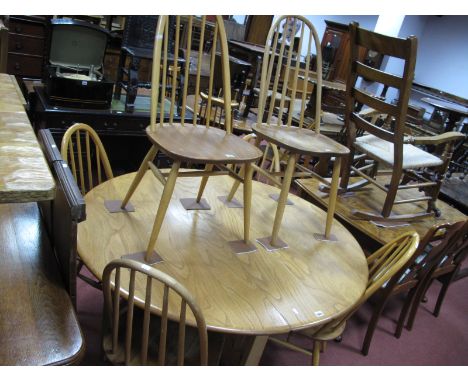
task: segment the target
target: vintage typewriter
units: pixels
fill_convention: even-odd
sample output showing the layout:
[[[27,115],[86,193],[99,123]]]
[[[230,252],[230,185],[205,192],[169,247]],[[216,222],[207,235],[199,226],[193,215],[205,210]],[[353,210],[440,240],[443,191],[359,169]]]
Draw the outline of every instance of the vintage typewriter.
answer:
[[[71,107],[94,109],[109,109],[111,105],[114,82],[106,80],[103,75],[103,60],[108,39],[110,35],[108,31],[96,25],[82,21],[69,19],[51,19],[51,37],[49,59],[49,64],[47,68],[45,81],[45,93],[50,104]]]

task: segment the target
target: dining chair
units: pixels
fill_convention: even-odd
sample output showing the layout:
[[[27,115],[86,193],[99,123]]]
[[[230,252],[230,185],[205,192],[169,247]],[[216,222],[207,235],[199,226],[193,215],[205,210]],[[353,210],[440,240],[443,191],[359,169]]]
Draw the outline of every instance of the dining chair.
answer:
[[[340,192],[355,191],[371,183],[387,194],[381,212],[357,210],[353,212],[353,218],[377,221],[382,220],[414,220],[440,213],[436,208],[436,200],[453,151],[454,142],[464,137],[461,133],[445,134],[434,137],[405,137],[405,123],[407,119],[409,98],[413,81],[416,61],[417,37],[411,36],[405,39],[388,36],[360,28],[357,22],[349,25],[350,35],[350,54],[346,90],[346,106],[345,121],[347,146],[351,151],[344,161],[340,185]],[[393,59],[400,63],[403,71],[401,75],[376,69],[365,64],[360,55],[361,49],[368,49]],[[391,103],[372,92],[370,88],[364,89],[360,86],[362,79],[374,82],[377,89],[381,85],[397,90],[396,99]],[[419,202],[428,202],[427,210],[402,215],[392,214],[393,205],[408,203],[414,204]],[[387,116],[392,122],[389,126],[379,126],[359,114],[368,108]],[[398,190],[419,189],[425,195],[407,199],[396,199]],[[434,155],[414,145],[425,145],[444,144],[444,148],[440,155]],[[376,178],[380,175],[391,176],[387,185]],[[356,157],[363,166],[355,165]],[[384,167],[379,171],[379,164]]]
[[[74,177],[79,186],[81,192],[84,196],[91,189],[105,180],[113,178],[113,172],[105,149],[98,135],[94,129],[88,125],[83,123],[76,123],[66,130],[61,142],[61,155],[71,168]]]
[[[458,229],[448,240],[449,243],[443,251],[432,257],[432,267],[418,286],[414,296],[406,325],[407,330],[412,330],[419,307],[434,280],[438,280],[442,285],[434,308],[433,315],[438,318],[443,301],[452,282],[457,281],[457,275],[464,261],[468,255],[468,220],[466,220],[455,224]]]
[[[430,228],[421,240],[417,249],[406,267],[402,268],[400,272],[398,272],[386,283],[381,288],[371,299],[374,303],[372,315],[370,319],[361,351],[364,356],[368,354],[374,332],[380,317],[387,303],[391,297],[407,293],[401,308],[395,332],[395,337],[399,338],[408,315],[408,311],[414,302],[414,298],[419,287],[424,284],[427,276],[431,274],[445,252],[452,247],[452,243],[459,237],[466,222],[462,221],[454,223],[441,223]]]
[[[298,29],[300,34],[296,52],[291,44],[287,44],[287,38],[277,41],[282,27],[289,16],[281,16],[273,24],[269,32],[263,58],[259,104],[256,124],[252,128],[256,136],[255,144],[258,148],[263,139],[273,148],[274,172],[269,172],[254,164],[253,169],[281,188],[276,211],[271,237],[261,238],[257,240],[269,250],[287,247],[287,243],[279,238],[279,232],[291,183],[293,177],[315,176],[331,187],[330,198],[324,233],[314,233],[317,240],[336,240],[331,233],[331,229],[336,201],[341,163],[341,158],[350,152],[347,148],[320,133],[320,123],[322,80],[322,63],[320,42],[315,28],[309,20],[302,16],[293,16],[294,20],[292,33],[293,37]],[[309,78],[312,46],[314,42],[317,53],[317,78],[315,124],[304,126],[308,81],[302,81],[302,90],[297,87],[300,72],[304,78]],[[319,157],[321,163],[327,164],[333,158],[333,169],[331,182],[314,171],[299,163],[298,157]],[[290,105],[287,115],[284,114],[288,88],[292,89],[290,98],[294,100],[299,89],[302,95],[299,104],[295,102]],[[271,93],[281,95],[278,109],[272,101],[267,108],[267,99]],[[226,200],[232,201],[240,182],[235,181]],[[298,127],[292,125],[293,109],[299,106]],[[300,54],[304,49],[306,53],[304,67],[300,68]],[[284,172],[279,167],[283,159],[287,163]],[[282,90],[278,91],[281,76]],[[280,60],[284,65],[276,65]],[[272,81],[272,90],[268,87]]]
[[[208,333],[203,313],[191,293],[179,282],[167,274],[138,261],[127,259],[119,259],[108,263],[103,272],[103,283],[104,305],[102,336],[102,348],[107,359],[114,365],[173,365],[181,366],[190,361],[195,364],[208,365]],[[144,286],[145,296],[136,296],[135,285]]]
[[[402,235],[383,246],[367,258],[369,272],[369,276],[367,286],[363,294],[353,307],[343,315],[316,328],[305,329],[301,331],[291,333],[305,336],[313,340],[313,347],[312,351],[305,349],[290,342],[292,336],[288,336],[288,342],[274,337],[268,337],[272,342],[307,355],[312,356],[312,362],[315,367],[319,365],[320,352],[324,350],[326,341],[332,340],[341,336],[345,329],[347,320],[358,310],[361,305],[365,302],[385,284],[401,271],[410,261],[418,247],[419,241],[419,236],[416,232],[412,231]]]
[[[66,130],[61,142],[61,156],[71,169],[73,175],[83,196],[94,187],[106,180],[113,178],[113,172],[105,149],[98,135],[94,129],[86,124],[80,123],[76,123]],[[101,283],[82,272],[84,264],[81,259],[77,255],[77,276],[90,285],[101,290]]]
[[[227,41],[222,16],[215,16],[213,22],[207,21],[205,15],[199,19],[192,16],[187,17],[184,37],[185,45],[180,47],[180,16],[176,16],[176,29],[172,65],[177,65],[179,48],[185,49],[186,57],[191,57],[192,43],[192,35],[197,37],[198,59],[194,92],[194,113],[190,116],[186,111],[186,102],[188,95],[188,84],[186,80],[182,91],[180,121],[174,119],[175,99],[176,93],[172,92],[170,97],[161,95],[160,89],[167,89],[165,73],[170,65],[168,61],[168,16],[161,16],[158,21],[155,42],[153,61],[150,125],[146,130],[147,136],[152,145],[144,159],[118,210],[125,211],[130,198],[149,168],[164,187],[146,252],[135,256],[147,262],[160,258],[154,249],[178,176],[203,177],[196,198],[187,198],[179,200],[187,210],[210,209],[208,202],[202,198],[204,190],[210,176],[221,175],[229,175],[244,183],[244,239],[230,243],[235,253],[253,251],[257,248],[249,239],[252,180],[252,163],[261,157],[261,151],[232,134],[231,117],[231,94]],[[208,118],[204,126],[197,123],[199,93],[203,90],[208,94],[208,109],[211,109],[215,59],[217,49],[220,50],[224,89],[223,93],[224,105],[230,105],[224,109],[225,117],[224,131],[210,126]],[[209,43],[210,47],[209,78],[207,90],[200,87],[201,66],[201,59],[206,47],[205,30],[208,25],[213,32]],[[163,172],[152,163],[158,152],[162,152],[174,162],[169,172]],[[183,162],[198,165],[204,165],[204,170],[179,171]],[[230,168],[228,164],[237,165],[244,165],[246,169],[244,176],[240,176]],[[192,28],[195,24],[200,35],[192,33]],[[188,78],[189,65],[186,65],[184,78]],[[169,116],[165,119],[166,107],[169,111]],[[160,65],[164,68],[161,74]]]

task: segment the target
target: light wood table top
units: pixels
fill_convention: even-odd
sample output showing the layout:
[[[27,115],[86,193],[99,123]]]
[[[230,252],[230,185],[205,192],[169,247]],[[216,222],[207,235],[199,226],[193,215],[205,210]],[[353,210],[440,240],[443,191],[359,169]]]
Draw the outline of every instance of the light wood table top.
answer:
[[[257,252],[235,255],[227,242],[242,238],[243,226],[243,209],[226,207],[217,197],[228,194],[233,181],[227,176],[217,176],[209,179],[204,195],[213,209],[205,211],[186,211],[178,199],[195,196],[200,179],[179,177],[155,248],[164,261],[152,266],[167,273],[186,286],[193,294],[203,311],[208,328],[217,332],[263,336],[275,333],[284,333],[321,324],[343,313],[353,305],[364,292],[368,276],[367,264],[363,251],[352,235],[338,221],[333,224],[333,233],[339,241],[317,241],[312,233],[322,232],[326,217],[325,212],[301,198],[289,195],[294,204],[286,208],[280,236],[289,243],[289,248],[269,253],[257,242]],[[104,207],[104,199],[122,199],[135,175],[127,174],[110,180],[96,187],[85,196],[87,219],[78,226],[78,251],[81,258],[94,275],[100,280],[106,263],[123,255],[143,251],[146,247],[163,188],[150,172],[146,173],[131,200],[136,212],[111,214]],[[270,236],[277,203],[267,195],[279,191],[274,187],[254,181],[252,202],[251,235],[252,239]],[[144,298],[144,284],[137,281],[137,304],[141,305]],[[156,296],[152,303],[154,313],[160,313],[161,301]],[[153,295],[161,296],[161,290],[153,290]],[[242,201],[242,189],[235,196]],[[179,307],[169,306],[169,314]],[[193,325],[193,317],[188,317],[188,322]]]
[[[366,186],[363,190],[338,196],[336,204],[336,214],[345,221],[368,237],[383,245],[409,230],[415,230],[422,238],[432,225],[463,220],[467,218],[464,214],[440,200],[437,201],[437,207],[441,212],[440,218],[432,217],[423,218],[420,220],[406,223],[405,225],[390,227],[380,227],[370,221],[353,219],[352,210],[361,210],[379,213],[385,200],[386,193],[371,184]],[[322,206],[326,207],[328,204],[328,197],[323,197],[326,195],[319,190],[320,182],[316,179],[301,179],[296,181],[296,184]],[[417,203],[394,205],[393,212],[396,214],[402,214],[415,213],[425,211],[428,203],[420,202]],[[397,199],[412,199],[421,195],[416,189],[398,190]],[[378,180],[381,184],[385,183],[384,180]]]
[[[22,98],[18,93],[14,77],[4,74],[0,74],[0,203],[37,201],[53,199],[55,191],[55,183],[23,106]]]

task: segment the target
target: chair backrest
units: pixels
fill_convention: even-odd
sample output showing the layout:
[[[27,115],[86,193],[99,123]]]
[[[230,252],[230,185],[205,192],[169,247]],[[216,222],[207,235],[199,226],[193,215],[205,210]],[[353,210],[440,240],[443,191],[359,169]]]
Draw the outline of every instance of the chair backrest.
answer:
[[[388,36],[360,28],[357,23],[350,23],[350,61],[348,66],[349,70],[347,78],[345,124],[348,136],[348,148],[353,143],[356,129],[361,130],[385,140],[394,143],[395,167],[401,167],[403,151],[403,140],[405,123],[416,61],[417,45],[417,37],[411,36],[405,39]],[[378,54],[402,60],[404,64],[402,76],[385,72],[365,64],[362,51],[366,49],[374,51]],[[373,87],[379,88],[378,83],[398,90],[396,104],[388,103],[381,97],[359,88],[362,80],[375,82]],[[394,127],[393,131],[378,126],[362,118],[357,110],[364,110],[365,105],[373,109],[394,119]]]
[[[339,319],[331,322],[323,327],[327,329],[340,326],[344,321],[348,320],[355,311],[386,283],[393,277],[399,273],[408,263],[412,258],[418,247],[419,241],[419,236],[415,231],[411,231],[396,238],[376,251],[367,258],[369,273],[368,281],[366,289],[361,297],[351,309]]]
[[[50,201],[38,202],[46,229],[48,233],[58,261],[61,274],[66,288],[71,298],[73,304],[76,309],[76,285],[77,259],[78,255],[77,250],[77,229],[78,223],[86,219],[85,203],[74,178],[67,164],[63,161],[52,136],[48,129],[41,129],[38,133],[38,138],[56,183],[56,191],[54,200]]]
[[[461,239],[468,234],[468,225],[466,221],[461,221],[454,223],[445,223],[436,225],[431,227],[421,240],[418,247],[408,265],[393,277],[385,286],[391,289],[396,285],[414,285],[425,277],[439,265],[444,257],[451,258],[447,263],[452,263],[462,243]]]
[[[320,121],[322,82],[322,60],[320,42],[317,32],[311,22],[302,16],[281,16],[274,22],[269,31],[264,52],[261,75],[258,114],[258,123],[262,123],[265,113],[267,114],[266,122],[271,123],[276,102],[270,101],[269,110],[265,110],[270,86],[272,84],[271,90],[274,98],[277,93],[282,93],[279,102],[279,109],[277,122],[278,126],[281,124],[287,96],[294,100],[298,91],[302,92],[299,117],[299,127],[303,127],[305,110],[307,105],[306,98],[308,86],[306,81],[302,81],[302,89],[298,89],[298,82],[299,74],[303,74],[304,78],[309,78],[311,62],[312,45],[314,41],[317,54],[317,89],[315,121]],[[291,126],[295,106],[293,102],[289,107],[289,112],[287,120],[287,126]],[[291,28],[291,37],[289,40],[283,32],[287,28]],[[301,54],[305,50],[305,67],[301,67]],[[315,130],[319,133],[319,123],[315,123]],[[298,32],[300,35],[298,40],[293,38]],[[287,89],[291,89],[290,94]]]
[[[104,270],[103,275],[104,310],[104,319],[103,338],[107,334],[111,336],[111,347],[110,351],[114,354],[124,351],[124,361],[126,365],[133,363],[147,365],[152,354],[148,354],[149,340],[152,334],[150,330],[150,317],[152,313],[161,316],[157,348],[157,364],[161,366],[165,365],[168,333],[168,320],[178,321],[177,365],[183,365],[185,357],[186,327],[187,323],[198,329],[200,364],[207,365],[208,359],[208,337],[206,324],[202,312],[193,297],[187,289],[170,276],[161,271],[134,260],[120,259],[109,263]],[[119,320],[121,314],[120,307],[122,295],[127,301],[127,306],[124,340],[119,342]],[[134,328],[134,306],[135,300],[143,311],[143,321],[140,328]],[[141,329],[141,344],[140,351],[132,351],[133,332],[140,332],[138,329]],[[145,296],[135,296],[135,288],[136,284],[145,289]],[[119,347],[120,342],[125,344]]]
[[[188,83],[189,75],[195,77],[194,102],[194,111],[191,123],[196,126],[198,112],[200,92],[202,91],[209,95],[208,109],[211,109],[211,98],[213,92],[216,50],[220,47],[221,59],[219,63],[222,67],[223,97],[226,106],[225,115],[226,119],[225,128],[228,133],[232,133],[231,122],[231,86],[229,66],[229,57],[226,34],[222,17],[216,15],[213,21],[207,21],[206,15],[199,18],[192,16],[175,16],[175,29],[174,54],[169,53],[169,26],[170,20],[168,16],[160,16],[158,22],[155,38],[153,56],[151,106],[151,129],[156,129],[158,124],[163,125],[168,107],[169,109],[169,123],[174,123],[174,109],[181,104],[181,123],[185,125],[186,111],[186,102],[188,94]],[[171,66],[174,73],[180,57],[179,53],[180,49],[184,52],[186,63],[183,75],[185,79],[181,95],[177,94],[176,77],[172,75],[172,84],[167,84],[167,73]],[[209,75],[207,89],[201,89],[200,82],[202,71],[202,64],[203,54],[210,49],[210,58],[208,68]],[[196,68],[195,72],[189,68],[191,60]],[[161,89],[166,89],[164,98],[160,95]],[[205,126],[209,127],[209,118]],[[181,33],[181,25],[185,26]],[[192,48],[198,45],[198,49]],[[192,42],[196,40],[196,45]]]
[[[76,123],[67,129],[62,139],[61,148],[61,157],[67,162],[71,169],[74,177],[80,188],[83,195],[104,180],[113,178],[113,174],[107,154],[103,145],[97,133],[88,125],[81,123]],[[104,171],[105,179],[103,176]]]

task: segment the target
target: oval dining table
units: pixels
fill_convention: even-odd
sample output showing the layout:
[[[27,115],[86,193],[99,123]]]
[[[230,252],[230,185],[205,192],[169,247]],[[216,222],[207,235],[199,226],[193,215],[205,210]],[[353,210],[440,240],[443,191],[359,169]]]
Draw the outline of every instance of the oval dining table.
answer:
[[[243,208],[229,208],[217,197],[228,194],[233,180],[225,175],[210,177],[204,195],[211,206],[210,210],[186,211],[178,199],[195,195],[200,179],[179,177],[155,248],[162,260],[152,266],[172,276],[192,293],[202,310],[209,331],[254,337],[253,344],[242,359],[249,365],[258,364],[269,335],[286,333],[323,324],[349,310],[364,292],[368,278],[366,258],[359,244],[348,230],[335,220],[331,229],[337,241],[322,241],[314,238],[314,233],[323,231],[327,213],[305,200],[290,193],[289,198],[293,204],[286,207],[280,233],[290,247],[271,252],[256,242],[257,251],[235,255],[228,242],[242,238],[243,226]],[[87,219],[78,225],[78,254],[89,269],[100,281],[106,264],[125,255],[146,250],[163,185],[148,171],[132,198],[135,212],[109,213],[104,206],[104,200],[123,198],[134,177],[134,172],[108,180],[93,189],[85,196]],[[254,181],[252,194],[251,239],[270,236],[277,203],[268,195],[278,190],[270,185]],[[144,283],[136,284],[136,304],[143,307],[145,294]],[[161,311],[160,297],[152,300],[152,312],[158,315]],[[169,315],[177,316],[178,305],[169,306]],[[195,325],[194,317],[187,317],[187,324]],[[153,291],[153,296],[162,294],[162,289]],[[242,201],[242,189],[235,197]]]

